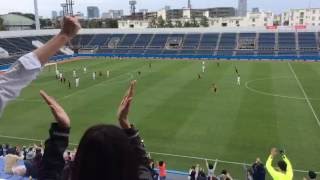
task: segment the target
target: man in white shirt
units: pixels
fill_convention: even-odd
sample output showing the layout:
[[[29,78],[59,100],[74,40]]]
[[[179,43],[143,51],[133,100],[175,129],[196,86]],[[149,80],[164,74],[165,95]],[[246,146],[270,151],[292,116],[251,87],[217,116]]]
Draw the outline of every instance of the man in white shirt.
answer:
[[[64,20],[61,32],[50,40],[46,44],[30,53],[23,56],[16,61],[4,75],[0,75],[0,117],[8,102],[16,98],[20,94],[21,90],[30,84],[38,75],[41,71],[42,67],[47,63],[49,58],[56,54],[56,52],[73,38],[77,34],[81,27],[77,19],[73,17],[65,17]]]
[[[107,70],[107,78],[109,78],[110,72],[111,71]]]
[[[202,61],[202,71],[204,74],[205,71],[205,67],[206,69],[205,65],[205,61]]]
[[[73,77],[76,78],[77,77],[76,72],[77,71],[73,70]]]
[[[93,72],[92,77],[94,81],[96,78],[96,72]]]
[[[238,73],[237,80],[237,85],[241,86],[240,85],[240,75]]]
[[[84,70],[84,73],[87,73],[87,68],[85,66],[83,70]]]
[[[75,80],[76,88],[80,87],[79,86],[79,83],[80,79],[78,76]]]

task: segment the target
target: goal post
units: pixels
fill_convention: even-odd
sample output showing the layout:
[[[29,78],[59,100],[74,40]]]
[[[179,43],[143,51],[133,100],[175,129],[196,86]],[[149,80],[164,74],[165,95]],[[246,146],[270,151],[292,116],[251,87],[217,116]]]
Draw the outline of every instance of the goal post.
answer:
[[[54,70],[56,72],[58,69],[58,64],[56,63],[49,63],[45,64],[45,67],[48,68],[49,71]]]

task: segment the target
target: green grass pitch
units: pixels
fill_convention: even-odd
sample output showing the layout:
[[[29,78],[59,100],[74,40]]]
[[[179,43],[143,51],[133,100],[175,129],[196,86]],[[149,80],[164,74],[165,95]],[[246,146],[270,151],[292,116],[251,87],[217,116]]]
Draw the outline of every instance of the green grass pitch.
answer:
[[[277,147],[285,150],[295,169],[309,169],[320,170],[319,164],[320,160],[320,127],[317,119],[320,115],[320,64],[313,62],[295,62],[281,61],[277,62],[265,61],[221,61],[218,68],[216,61],[206,61],[206,72],[202,74],[202,61],[196,60],[172,60],[106,59],[102,58],[76,61],[57,65],[74,86],[71,70],[76,69],[80,79],[80,87],[70,89],[65,85],[56,80],[53,66],[45,68],[39,78],[23,91],[20,97],[6,108],[0,123],[0,142],[30,144],[34,142],[2,137],[9,136],[36,139],[46,139],[49,126],[53,119],[48,108],[42,101],[39,95],[39,90],[44,89],[51,95],[56,97],[70,115],[72,120],[72,128],[70,142],[78,143],[82,134],[89,126],[99,123],[115,123],[117,107],[131,79],[137,79],[137,89],[129,119],[138,127],[149,151],[206,158],[245,163],[252,163],[258,156],[265,162],[271,147]],[[204,166],[204,160],[153,154],[154,158],[158,160],[163,159],[167,161],[167,168],[186,171],[193,164]],[[239,179],[244,179],[243,166],[232,163],[224,163],[218,162],[216,172],[224,168],[229,169],[232,175]],[[241,86],[236,85],[235,65],[241,76]],[[211,83],[216,83],[218,90],[217,94],[211,91]],[[96,80],[92,80],[92,71],[98,72]],[[297,172],[295,180],[305,174]],[[110,78],[106,77],[106,70],[110,70]],[[87,67],[87,74],[83,73],[83,66]],[[201,74],[202,79],[198,80],[197,74]],[[104,76],[99,77],[100,70]],[[149,69],[149,62],[153,64]]]

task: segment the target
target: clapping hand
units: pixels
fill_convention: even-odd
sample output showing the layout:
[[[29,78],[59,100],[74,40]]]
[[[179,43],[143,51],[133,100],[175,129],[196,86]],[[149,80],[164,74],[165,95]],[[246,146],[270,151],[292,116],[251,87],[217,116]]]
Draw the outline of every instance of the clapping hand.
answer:
[[[122,100],[119,106],[117,116],[118,114],[118,119],[120,126],[124,129],[130,129],[131,127],[131,125],[128,119],[128,115],[130,108],[131,103],[133,98],[136,81],[137,80],[133,80],[132,82],[131,80],[130,86]]]
[[[40,94],[48,105],[49,106],[56,121],[59,125],[60,127],[65,128],[69,128],[70,126],[70,119],[68,115],[64,110],[58,103],[54,98],[46,94],[47,93],[41,90],[40,93]]]

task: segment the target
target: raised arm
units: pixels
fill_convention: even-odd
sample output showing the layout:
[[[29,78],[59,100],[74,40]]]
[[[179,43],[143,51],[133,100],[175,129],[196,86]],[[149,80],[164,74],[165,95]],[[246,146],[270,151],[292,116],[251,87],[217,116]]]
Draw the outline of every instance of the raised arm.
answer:
[[[290,161],[287,157],[288,156],[284,155],[282,157],[285,162],[286,162],[287,166],[287,172],[286,172],[292,179],[293,177],[293,170],[292,165]]]
[[[128,114],[130,110],[131,103],[133,99],[134,91],[136,83],[136,81],[135,80],[131,81],[130,86],[127,91],[120,104],[118,110],[118,120],[120,125],[130,140],[131,145],[134,147],[134,150],[137,155],[140,164],[139,171],[139,179],[152,179],[152,172],[150,171],[149,164],[149,159],[141,139],[139,135],[139,131],[131,124],[128,118]]]
[[[64,20],[63,27],[60,33],[54,37],[48,42],[44,45],[34,51],[23,56],[16,61],[4,75],[0,75],[0,116],[8,102],[16,98],[20,94],[21,90],[27,86],[31,82],[35,79],[40,72],[43,65],[48,62],[48,59],[52,56],[63,46],[68,42],[76,35],[80,28],[78,21],[72,17],[66,17]]]
[[[273,178],[273,179],[277,179],[275,178],[278,177],[279,172],[274,169],[274,167],[272,167],[272,162],[274,158],[277,154],[277,152],[276,148],[272,148],[271,151],[271,152],[266,163],[266,168],[269,173]]]
[[[51,110],[56,122],[52,124],[49,133],[49,139],[45,143],[45,147],[44,154],[42,160],[40,164],[39,176],[39,180],[60,180],[65,163],[63,155],[68,145],[70,126],[70,121],[69,117],[62,107],[57,103],[55,99],[49,96],[43,91],[39,92],[43,98],[48,105]]]
[[[38,58],[41,64],[43,65],[48,62],[48,59],[54,55],[61,48],[68,42],[77,34],[81,27],[76,17],[65,17],[63,23],[63,27],[60,33],[54,37],[44,45],[41,47],[35,50],[34,53]]]

